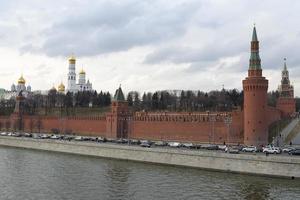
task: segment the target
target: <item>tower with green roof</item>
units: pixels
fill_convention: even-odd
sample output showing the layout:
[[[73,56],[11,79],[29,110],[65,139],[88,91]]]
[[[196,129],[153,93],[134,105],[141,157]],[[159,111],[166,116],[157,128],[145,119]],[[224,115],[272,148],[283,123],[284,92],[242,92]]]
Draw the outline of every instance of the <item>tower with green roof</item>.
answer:
[[[278,88],[279,96],[276,103],[276,108],[280,110],[281,112],[282,117],[290,117],[294,115],[296,111],[296,102],[294,96],[294,88],[292,84],[290,84],[289,76],[289,72],[287,68],[286,59],[285,57],[284,60],[284,64],[282,72],[282,76],[281,83]]]
[[[128,107],[128,103],[125,99],[121,86],[119,86],[119,87],[116,91],[112,100],[111,111],[111,112],[107,114],[106,119],[107,126],[106,127],[107,133],[107,137],[112,138],[127,138],[129,137],[130,121],[131,118],[130,113]]]
[[[264,77],[262,75],[261,60],[259,54],[259,43],[255,25],[252,34],[252,39],[251,43],[249,64],[248,71],[248,76],[243,80],[244,102],[243,108],[244,114],[244,144],[249,145],[261,146],[268,144],[268,133],[267,104],[267,100],[268,80]]]

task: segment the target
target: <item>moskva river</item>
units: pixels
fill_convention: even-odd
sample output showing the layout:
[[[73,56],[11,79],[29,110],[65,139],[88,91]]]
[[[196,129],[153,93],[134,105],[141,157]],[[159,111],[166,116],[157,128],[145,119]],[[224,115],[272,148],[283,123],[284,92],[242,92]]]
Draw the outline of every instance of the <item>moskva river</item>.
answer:
[[[293,200],[300,199],[300,180],[294,180],[251,176],[217,172],[212,172],[195,169],[156,165],[81,156],[30,150],[0,147],[0,199],[23,200],[63,200],[65,199],[76,200],[157,200],[161,199],[168,200],[229,199],[251,199],[255,200],[264,199],[289,199]]]

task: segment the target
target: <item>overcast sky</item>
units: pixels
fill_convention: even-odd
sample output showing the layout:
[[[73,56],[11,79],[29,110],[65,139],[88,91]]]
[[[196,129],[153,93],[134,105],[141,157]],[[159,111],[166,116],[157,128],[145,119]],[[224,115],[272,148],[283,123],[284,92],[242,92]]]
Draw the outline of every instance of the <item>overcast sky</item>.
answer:
[[[300,1],[288,0],[271,0],[267,1],[255,0],[244,1],[238,0],[189,0],[113,0],[109,1],[93,0],[42,0],[12,0],[8,1],[0,0],[0,42],[1,72],[0,87],[9,89],[11,84],[16,82],[21,73],[34,90],[40,89],[45,90],[58,85],[62,81],[67,86],[68,56],[73,52],[77,58],[77,74],[83,66],[95,89],[113,92],[121,83],[124,90],[151,91],[167,89],[185,89],[209,91],[222,89],[222,84],[227,89],[236,88],[242,90],[242,80],[247,74],[251,38],[253,23],[256,23],[257,32],[260,43],[260,54],[262,61],[263,74],[269,81],[269,90],[275,90],[280,82],[280,77],[283,66],[283,58],[286,57],[291,81],[295,87],[295,94],[300,97],[300,12]]]

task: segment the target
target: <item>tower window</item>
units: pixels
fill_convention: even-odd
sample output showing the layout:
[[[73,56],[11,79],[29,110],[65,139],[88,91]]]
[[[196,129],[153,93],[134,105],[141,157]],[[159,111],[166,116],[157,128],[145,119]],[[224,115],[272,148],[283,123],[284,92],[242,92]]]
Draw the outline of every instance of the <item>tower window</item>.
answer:
[[[253,129],[253,132],[255,132],[255,129]]]

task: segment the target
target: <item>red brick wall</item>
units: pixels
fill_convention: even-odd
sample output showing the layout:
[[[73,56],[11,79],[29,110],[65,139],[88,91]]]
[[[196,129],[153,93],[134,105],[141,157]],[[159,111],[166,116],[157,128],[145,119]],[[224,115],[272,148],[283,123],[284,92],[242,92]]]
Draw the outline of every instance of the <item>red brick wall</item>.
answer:
[[[52,129],[59,129],[63,134],[66,130],[70,130],[75,134],[95,136],[105,136],[106,130],[106,121],[105,117],[75,117],[65,118],[51,117],[39,116],[41,117],[35,116],[24,116],[23,119],[24,126],[24,130],[30,132],[39,132],[37,124],[40,119],[41,127],[41,132],[51,132]],[[4,117],[0,117],[0,121],[3,123],[2,128],[5,128],[5,121],[10,118]]]
[[[281,119],[281,111],[273,107],[268,106],[267,109],[267,122],[268,126],[272,123]]]
[[[296,111],[296,102],[294,98],[288,98],[280,97],[277,101],[276,108],[282,112],[282,117],[289,117],[293,115]]]
[[[176,113],[167,113],[167,115],[159,115],[155,113],[147,113],[146,116],[142,116],[141,118],[133,120],[129,132],[130,132],[129,137],[139,139],[161,140],[174,141],[208,142],[223,143],[223,142],[236,143],[240,143],[243,141],[242,126],[242,115],[243,115],[241,111],[235,111],[229,114],[232,116],[232,122],[229,127],[225,124],[223,116],[221,117],[215,122],[210,122],[207,113],[202,113],[198,115],[193,113],[194,116],[184,114]]]
[[[158,140],[177,141],[206,142],[227,143],[243,143],[243,111],[238,110],[228,113],[154,113],[156,112],[148,113],[135,113],[133,117],[129,120],[128,133],[129,138],[143,139]],[[117,128],[115,127],[111,127],[109,121],[109,114],[105,117],[93,117],[68,118],[46,117],[40,117],[41,123],[41,132],[51,132],[51,129],[56,128],[62,131],[69,129],[78,134],[83,135],[98,136],[111,137],[107,128]],[[31,132],[31,123],[35,124],[32,131],[34,132],[38,132],[36,124],[38,120],[38,116],[24,116],[25,131]],[[280,119],[280,111],[271,107],[267,107],[267,113],[268,119],[267,123],[268,125],[275,121]],[[224,123],[224,117],[228,115],[232,116],[232,122],[229,127]],[[5,127],[5,122],[12,119],[8,117],[0,116],[0,120],[3,130]],[[211,122],[209,116],[216,116],[216,122]]]

